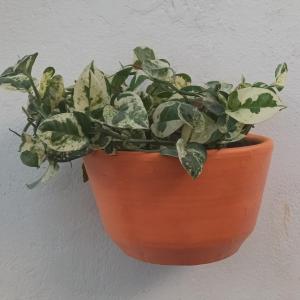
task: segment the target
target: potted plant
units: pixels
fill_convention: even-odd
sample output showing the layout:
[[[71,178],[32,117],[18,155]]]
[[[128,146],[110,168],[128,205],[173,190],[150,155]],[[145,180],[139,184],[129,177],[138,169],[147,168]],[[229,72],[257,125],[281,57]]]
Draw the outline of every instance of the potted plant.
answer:
[[[38,168],[47,161],[49,166],[41,178],[27,186],[31,188],[48,180],[57,172],[61,163],[84,157],[83,173],[85,179],[89,178],[105,228],[111,237],[122,250],[131,256],[151,263],[185,265],[206,263],[222,259],[235,253],[255,226],[272,151],[272,141],[268,138],[248,133],[255,124],[266,120],[285,107],[277,94],[283,89],[288,67],[284,62],[276,68],[274,84],[267,84],[262,82],[248,83],[243,76],[238,86],[218,81],[211,81],[203,85],[195,85],[188,74],[175,72],[167,60],[157,58],[152,49],[137,47],[134,51],[134,61],[110,76],[100,71],[92,61],[83,71],[73,86],[65,87],[62,75],[56,74],[54,67],[47,67],[38,81],[30,74],[38,53],[25,56],[0,75],[0,86],[28,93],[28,104],[22,108],[26,118],[26,125],[21,133],[14,132],[21,138],[20,157],[26,166]]]

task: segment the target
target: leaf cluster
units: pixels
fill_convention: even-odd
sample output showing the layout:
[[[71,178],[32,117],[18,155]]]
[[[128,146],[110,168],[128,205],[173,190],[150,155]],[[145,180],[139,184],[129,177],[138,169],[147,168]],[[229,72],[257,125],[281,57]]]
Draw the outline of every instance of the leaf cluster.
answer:
[[[254,125],[271,117],[284,107],[278,95],[284,86],[288,69],[286,63],[278,65],[275,72],[275,81],[271,84],[257,82],[252,84],[245,81],[244,76],[238,86],[220,81],[210,81],[203,85],[195,84],[187,73],[177,73],[166,59],[158,58],[152,49],[145,47],[135,47],[133,62],[123,67],[112,75],[108,75],[96,67],[93,61],[86,67],[72,86],[66,87],[62,76],[52,67],[47,67],[38,80],[32,77],[32,69],[38,53],[25,56],[14,65],[6,69],[0,76],[0,86],[28,93],[28,104],[22,107],[26,120],[25,128],[21,134],[20,157],[25,165],[38,168],[48,160],[48,169],[41,179],[27,186],[32,188],[40,182],[44,182],[53,176],[59,169],[59,163],[71,161],[85,155],[94,150],[103,150],[109,154],[115,154],[118,150],[129,151],[156,151],[162,154],[177,157],[185,170],[194,178],[198,177],[202,170],[207,156],[207,149],[225,147],[244,138]]]

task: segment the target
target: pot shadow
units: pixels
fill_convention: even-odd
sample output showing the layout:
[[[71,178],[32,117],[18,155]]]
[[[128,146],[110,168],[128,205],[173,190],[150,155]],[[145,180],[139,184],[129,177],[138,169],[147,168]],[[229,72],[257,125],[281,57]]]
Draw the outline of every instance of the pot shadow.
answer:
[[[142,295],[164,280],[173,267],[152,265],[137,261],[125,255],[112,242],[104,231],[101,223],[93,196],[88,185],[82,182],[81,171],[81,160],[74,161],[72,169],[67,163],[61,166],[59,174],[45,185],[41,185],[32,190],[26,188],[25,183],[34,181],[44,170],[38,170],[22,165],[17,151],[20,140],[5,129],[1,134],[1,144],[6,146],[0,149],[4,170],[0,175],[0,195],[1,200],[0,221],[1,227],[0,232],[2,249],[5,254],[0,258],[9,266],[8,262],[14,261],[14,269],[3,269],[10,281],[3,287],[14,293],[14,298],[31,299],[83,299],[96,300],[101,299],[108,300],[142,298]],[[3,128],[13,127],[13,119],[9,122],[2,118]]]
[[[36,232],[35,234],[38,238],[38,243],[42,244],[40,251],[46,251],[47,255],[43,254],[47,262],[47,269],[45,273],[44,285],[53,286],[57,290],[58,296],[64,295],[65,299],[73,298],[95,300],[100,298],[105,300],[116,299],[129,300],[146,292],[159,282],[163,281],[173,267],[153,265],[138,261],[125,255],[110,239],[105,232],[101,223],[93,196],[88,185],[81,182],[81,161],[75,161],[71,170],[67,164],[61,168],[60,174],[46,185],[34,190],[31,196],[35,199],[43,199],[43,203],[34,215],[32,226]]]

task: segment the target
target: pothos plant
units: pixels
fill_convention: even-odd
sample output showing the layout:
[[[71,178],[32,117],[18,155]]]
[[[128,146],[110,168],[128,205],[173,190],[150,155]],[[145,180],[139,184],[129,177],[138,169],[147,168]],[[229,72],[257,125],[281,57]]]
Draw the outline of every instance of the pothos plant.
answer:
[[[56,73],[54,67],[46,67],[39,81],[32,77],[32,68],[38,54],[26,55],[13,66],[6,69],[0,76],[0,86],[28,93],[28,104],[22,108],[26,118],[26,125],[21,133],[14,132],[21,138],[20,155],[22,161],[26,166],[39,168],[44,162],[48,161],[48,169],[41,178],[27,187],[32,188],[40,182],[45,182],[59,170],[59,163],[71,161],[86,155],[93,150],[102,150],[111,155],[119,150],[128,151],[156,151],[166,155],[178,157],[183,167],[193,178],[197,178],[202,171],[207,155],[207,149],[212,148],[228,147],[242,140],[254,125],[269,118],[285,107],[277,94],[283,89],[288,69],[286,63],[278,65],[275,72],[275,81],[270,84],[260,82],[248,83],[243,76],[237,87],[222,81],[210,81],[203,85],[195,84],[187,73],[176,73],[167,60],[157,58],[153,50],[147,47],[135,47],[133,63],[122,66],[114,75],[108,75],[97,68],[93,62],[86,66],[73,86],[66,87],[62,76]]]

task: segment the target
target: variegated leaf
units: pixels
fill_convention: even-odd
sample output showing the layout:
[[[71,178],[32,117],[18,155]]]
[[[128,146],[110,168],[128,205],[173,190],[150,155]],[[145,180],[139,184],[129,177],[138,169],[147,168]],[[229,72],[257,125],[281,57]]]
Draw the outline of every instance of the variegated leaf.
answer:
[[[219,131],[223,134],[224,134],[224,138],[217,143],[222,144],[228,143],[232,142],[235,142],[245,137],[245,135],[243,132],[243,130],[245,126],[245,124],[239,122],[234,119],[228,115],[224,115],[220,117],[219,117],[216,124]]]
[[[183,126],[184,122],[185,121],[181,120],[178,114],[178,108],[181,103],[177,101],[169,101],[161,104],[156,108],[154,112],[152,117],[153,119],[153,124],[151,125],[151,129],[154,135],[160,138],[164,138],[170,135]]]
[[[196,179],[202,171],[207,156],[205,147],[202,145],[198,143],[185,143],[185,141],[181,138],[177,141],[176,145],[178,156],[181,163],[183,167],[193,178],[194,179]]]
[[[0,75],[0,77],[9,77],[14,76],[20,74],[31,76],[31,74],[32,68],[38,54],[39,53],[35,53],[31,55],[27,55],[21,58],[15,65],[8,68]]]
[[[74,114],[72,113],[61,113],[48,118],[43,121],[39,126],[37,131],[37,135],[40,139],[43,142],[51,149],[58,152],[68,152],[77,151],[87,147],[89,143],[88,138],[84,135],[83,130]]]
[[[171,81],[174,75],[174,71],[171,68],[169,64],[164,60],[158,59],[154,59],[156,60],[145,60],[142,64],[142,68],[143,70],[150,78],[155,79],[162,81]]]
[[[19,149],[21,153],[20,156],[22,162],[26,165],[32,167],[38,167],[45,161],[46,157],[45,148],[42,142],[28,134],[24,133],[22,135],[22,142]]]
[[[145,146],[145,143],[142,142],[138,143],[134,143],[129,140],[131,139],[146,140],[146,135],[144,130],[122,130],[122,134],[123,136],[126,135],[127,137],[127,138],[122,144],[122,148],[130,150],[137,150]]]
[[[22,74],[18,74],[16,75],[7,76],[1,77],[0,75],[0,87],[5,88],[3,89],[14,90],[24,92],[29,92],[31,89],[31,82],[29,78],[26,75]]]
[[[178,155],[176,146],[161,146],[160,149],[160,154],[163,156],[169,156],[178,158]]]
[[[43,72],[42,77],[39,83],[39,87],[38,90],[41,97],[42,98],[43,98],[49,84],[49,83],[54,75],[55,73],[55,69],[52,67],[47,67]]]
[[[169,101],[159,105],[154,112],[153,117],[153,123],[151,127],[153,133],[157,136],[161,138],[167,137],[173,133],[185,124],[193,129],[194,137],[196,139],[198,138],[202,142],[208,140],[213,130],[215,130],[214,121],[210,118],[204,113],[199,111],[196,107],[186,103],[177,101]],[[186,126],[184,128],[188,129]]]
[[[178,107],[178,115],[181,120],[185,123],[193,128],[197,128],[198,130],[196,131],[201,132],[204,127],[204,113],[200,112],[197,108],[197,107],[190,105],[192,104],[184,103],[180,103]]]
[[[74,88],[74,94],[73,98],[74,102],[74,107],[76,111],[85,112],[92,112],[98,110],[102,108],[110,102],[110,98],[108,93],[107,86],[104,74],[94,66],[93,62],[84,69],[79,78],[76,82]]]
[[[49,80],[43,99],[43,101],[49,103],[51,110],[52,111],[59,106],[60,102],[64,99],[64,84],[63,77],[60,75],[55,75]]]
[[[147,47],[137,47],[133,50],[134,52],[134,63],[136,63],[140,64],[147,60],[153,60],[155,59],[155,55],[154,52],[151,48]]]
[[[32,68],[37,56],[38,56],[38,53],[35,53],[31,55],[27,55],[20,59],[14,67],[14,73],[17,74],[22,73],[27,75],[31,75]]]
[[[140,72],[136,72],[136,73],[131,80],[129,85],[127,89],[127,91],[134,91],[140,87],[148,78],[147,76]]]
[[[210,88],[217,91],[221,91],[226,93],[228,94],[232,91],[233,87],[233,85],[222,81],[211,81],[206,83],[206,85]]]
[[[278,90],[279,91],[281,91],[284,87],[286,80],[287,76],[288,68],[286,63],[283,63],[278,65],[275,71],[275,84],[274,84]]]
[[[91,139],[90,144],[91,142],[91,148],[95,150],[98,149],[104,149],[111,143],[112,139],[112,137],[99,131],[100,132],[95,133],[95,134]]]
[[[190,142],[194,142],[198,143],[203,144],[207,143],[210,139],[212,135],[217,129],[217,127],[215,121],[208,116],[207,114],[203,113],[201,113],[198,121],[194,127],[190,138]]]
[[[122,87],[127,79],[130,75],[132,70],[132,67],[126,67],[122,69],[115,74],[113,76],[111,80],[111,90],[112,94],[116,94],[121,92],[123,90]]]
[[[270,118],[275,114],[282,108],[282,104],[280,98],[275,93],[268,89],[255,87],[248,87],[236,90],[229,95],[228,101],[228,105],[226,113],[236,120],[242,123],[247,124],[254,124],[259,123],[266,120]]]
[[[191,77],[187,74],[183,73],[179,73],[174,76],[174,84],[177,89],[181,89],[191,85]]]
[[[148,129],[149,127],[148,114],[139,95],[133,92],[124,92],[119,95],[117,99],[114,100],[114,106],[110,105],[105,106],[103,110],[103,116],[105,123],[111,126],[119,128],[140,129]]]

